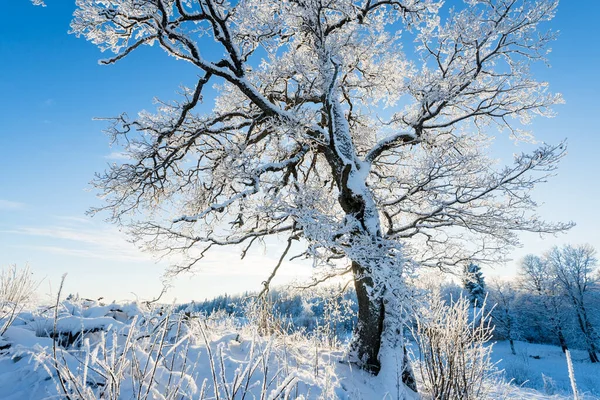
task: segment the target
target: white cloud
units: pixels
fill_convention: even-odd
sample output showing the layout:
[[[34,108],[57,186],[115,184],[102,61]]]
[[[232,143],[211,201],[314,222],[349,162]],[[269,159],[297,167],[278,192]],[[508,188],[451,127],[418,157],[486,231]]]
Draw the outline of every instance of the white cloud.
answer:
[[[127,241],[127,237],[115,227],[101,227],[84,220],[78,221],[77,217],[69,218],[69,226],[60,225],[41,227],[19,227],[10,231],[4,231],[8,233],[44,238],[42,244],[36,245],[27,245],[27,247],[43,251],[62,254],[72,256],[101,259],[134,262],[150,262],[154,260],[152,255],[143,252],[133,244]],[[70,217],[60,217],[64,219]]]
[[[104,156],[105,159],[114,160],[127,160],[132,158],[126,153],[124,152],[112,152],[109,154]]]
[[[90,218],[81,217],[75,216],[64,216],[56,215],[58,216],[54,216],[54,218],[71,223],[77,224],[78,223],[85,224],[89,224],[92,222]]]
[[[121,252],[115,253],[111,253],[103,251],[99,251],[98,249],[80,249],[57,246],[34,246],[24,245],[19,247],[21,247],[29,249],[63,255],[71,257],[79,257],[89,259],[97,259],[115,261],[121,261],[136,262],[141,261],[139,255],[135,254],[126,254]]]
[[[25,208],[25,204],[23,203],[11,201],[0,199],[0,210],[17,210]]]

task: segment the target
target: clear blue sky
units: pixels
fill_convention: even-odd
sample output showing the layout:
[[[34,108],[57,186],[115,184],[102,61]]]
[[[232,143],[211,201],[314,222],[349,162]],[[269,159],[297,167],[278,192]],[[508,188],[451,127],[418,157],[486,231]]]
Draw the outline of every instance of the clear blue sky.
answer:
[[[74,0],[48,0],[47,8],[34,7],[26,0],[14,0],[2,5],[4,17],[0,30],[0,266],[28,263],[38,277],[45,279],[40,292],[48,294],[64,272],[69,274],[66,290],[89,297],[132,298],[132,292],[144,298],[152,297],[160,288],[159,278],[166,263],[158,263],[129,244],[114,226],[104,223],[101,216],[90,219],[84,211],[99,203],[87,183],[115,157],[102,130],[104,124],[92,121],[93,117],[113,116],[125,111],[132,115],[143,109],[153,110],[152,98],[173,99],[179,84],[192,84],[197,72],[187,64],[168,57],[158,48],[144,48],[114,66],[100,66],[96,61],[104,56],[92,44],[68,34]],[[513,252],[515,260],[529,252],[542,252],[555,244],[588,242],[600,250],[600,160],[599,95],[600,35],[600,2],[563,0],[552,26],[561,32],[550,56],[552,68],[536,67],[537,78],[549,81],[553,90],[563,94],[567,103],[556,108],[559,117],[549,120],[536,120],[532,128],[538,139],[552,144],[568,137],[569,153],[554,179],[533,193],[541,204],[540,214],[548,219],[574,221],[579,225],[567,234],[543,240],[534,235],[523,235],[524,247]],[[201,299],[221,293],[257,289],[278,256],[276,252],[259,252],[242,265],[231,252],[214,254],[206,263],[200,276],[178,279],[170,296],[180,300]],[[501,139],[496,150],[501,157],[522,150]],[[289,277],[298,269],[305,276],[308,268],[301,265],[289,265],[283,274]],[[488,273],[506,275],[514,272],[514,262]],[[225,270],[222,265],[234,265],[233,269]],[[277,243],[268,246],[277,249]]]

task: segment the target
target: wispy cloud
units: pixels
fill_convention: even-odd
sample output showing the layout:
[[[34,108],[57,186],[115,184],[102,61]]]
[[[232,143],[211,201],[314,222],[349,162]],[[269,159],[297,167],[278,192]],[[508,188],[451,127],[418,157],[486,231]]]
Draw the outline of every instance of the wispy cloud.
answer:
[[[135,254],[111,253],[93,250],[56,246],[46,246],[24,245],[19,247],[56,254],[65,255],[71,257],[77,257],[89,259],[98,259],[110,261],[126,261],[130,262],[149,261],[145,258],[141,259],[139,255]]]
[[[23,203],[0,199],[0,210],[17,210],[25,208],[25,204]]]
[[[57,217],[66,223],[57,225],[40,227],[28,226],[18,227],[4,233],[8,233],[33,237],[44,238],[41,244],[25,246],[29,248],[53,253],[85,258],[92,258],[108,260],[135,262],[150,262],[154,260],[150,254],[144,253],[133,244],[127,241],[127,237],[115,227],[103,227],[78,217]]]
[[[104,156],[105,159],[114,160],[127,160],[132,158],[126,153],[124,152],[112,152],[109,154]]]
[[[89,218],[82,217],[76,216],[66,216],[58,215],[53,217],[59,220],[64,221],[71,223],[78,224],[87,224],[85,225],[92,223],[91,219]]]

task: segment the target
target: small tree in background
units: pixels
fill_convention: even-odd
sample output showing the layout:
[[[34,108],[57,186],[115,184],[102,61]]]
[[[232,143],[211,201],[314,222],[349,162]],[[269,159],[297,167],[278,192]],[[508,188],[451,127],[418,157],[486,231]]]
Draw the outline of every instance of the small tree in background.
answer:
[[[564,333],[565,317],[563,312],[564,304],[561,288],[549,268],[547,261],[541,257],[529,254],[522,259],[519,266],[519,272],[520,276],[519,283],[520,287],[527,292],[533,295],[539,300],[548,319],[550,328],[557,337],[564,354],[568,348],[567,342]]]
[[[597,281],[598,277],[596,270],[597,262],[596,251],[590,244],[576,246],[566,245],[561,248],[555,247],[544,256],[549,267],[563,293],[569,300],[575,312],[578,325],[583,335],[591,363],[596,363],[600,361],[598,354],[598,336],[590,320],[587,299],[588,292]]]
[[[492,320],[495,326],[495,331],[509,341],[512,355],[516,355],[514,343],[518,333],[518,328],[516,314],[516,309],[518,302],[519,294],[512,283],[508,281],[500,281],[496,280],[490,285],[489,290],[488,303],[494,307],[491,312]]]
[[[464,268],[463,277],[463,283],[464,287],[468,293],[468,298],[472,306],[479,308],[483,303],[486,296],[486,287],[483,274],[480,267],[473,263],[471,263]]]

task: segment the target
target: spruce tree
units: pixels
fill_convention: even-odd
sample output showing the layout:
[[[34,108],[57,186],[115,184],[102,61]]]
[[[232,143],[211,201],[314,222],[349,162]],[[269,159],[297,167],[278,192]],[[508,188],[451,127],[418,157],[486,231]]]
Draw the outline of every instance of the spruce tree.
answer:
[[[473,263],[468,264],[464,269],[463,285],[468,293],[469,299],[473,307],[481,307],[485,298],[486,294],[484,278],[480,267]]]

